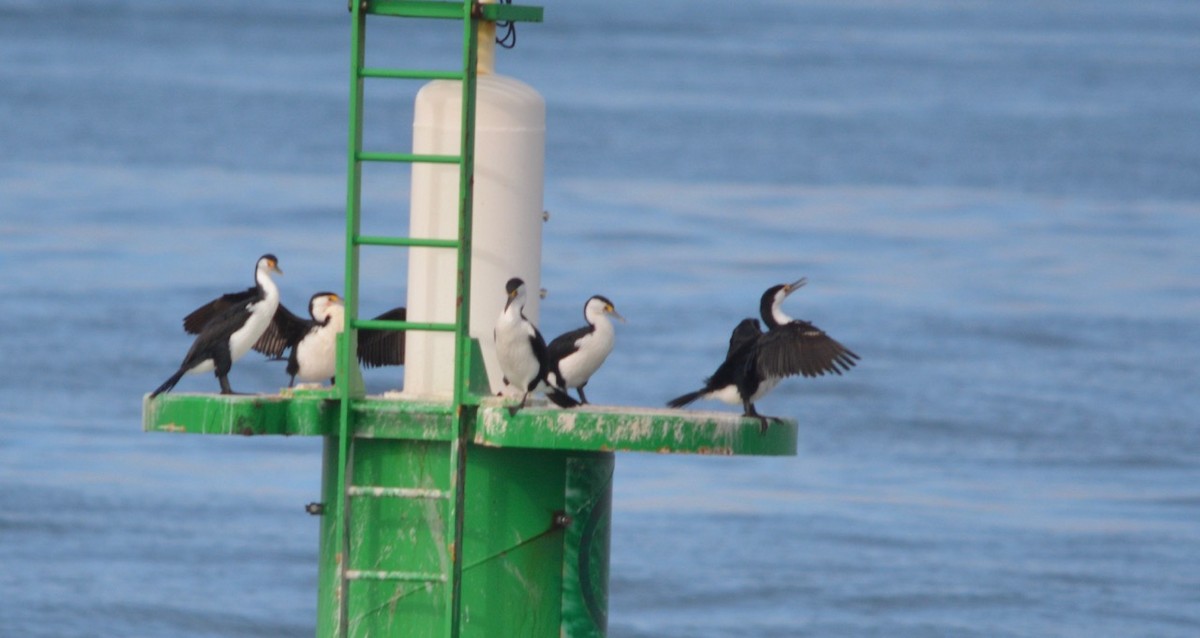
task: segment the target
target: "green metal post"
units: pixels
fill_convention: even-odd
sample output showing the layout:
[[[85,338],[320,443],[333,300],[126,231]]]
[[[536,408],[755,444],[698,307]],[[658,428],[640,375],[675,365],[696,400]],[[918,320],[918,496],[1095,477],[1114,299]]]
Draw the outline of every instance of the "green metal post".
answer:
[[[445,636],[459,638],[461,627],[462,572],[464,550],[463,535],[466,510],[466,491],[469,427],[474,417],[474,409],[465,403],[468,394],[470,339],[468,331],[470,312],[470,281],[474,156],[475,89],[477,38],[477,22],[473,12],[474,0],[463,0],[462,66],[463,70],[460,149],[458,243],[456,281],[457,296],[453,396],[452,402],[455,412],[455,438],[450,445],[452,503],[448,513],[450,527],[450,577],[444,612]]]
[[[345,576],[349,554],[348,526],[350,517],[346,486],[351,459],[352,433],[350,429],[352,402],[364,392],[357,361],[357,343],[355,321],[358,315],[359,277],[359,248],[355,240],[360,231],[361,189],[362,170],[359,155],[362,146],[363,82],[360,70],[365,64],[365,17],[362,3],[355,0],[351,2],[352,17],[348,147],[344,302],[346,319],[337,350],[337,388],[340,401],[337,440],[336,477],[333,483],[335,494],[326,496],[325,503],[333,505],[332,511],[326,512],[326,521],[335,521],[332,543],[328,547],[335,552],[333,575],[336,579],[336,587],[332,589],[334,613],[324,616],[326,622],[335,623],[332,627],[319,628],[319,635],[343,638],[348,635],[348,582]],[[334,467],[327,457],[324,472],[328,473]],[[331,445],[327,438],[326,449]]]

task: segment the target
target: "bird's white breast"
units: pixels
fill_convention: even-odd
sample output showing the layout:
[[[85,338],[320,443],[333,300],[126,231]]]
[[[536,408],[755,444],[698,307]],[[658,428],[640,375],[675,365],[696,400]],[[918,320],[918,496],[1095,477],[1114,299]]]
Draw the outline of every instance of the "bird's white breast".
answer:
[[[576,341],[577,351],[565,357],[559,361],[559,369],[566,381],[567,387],[576,388],[587,383],[590,378],[604,362],[613,349],[615,339],[613,327],[609,321],[597,322],[593,331]]]
[[[274,285],[264,286],[264,299],[249,305],[250,315],[244,324],[230,336],[230,351],[232,360],[236,361],[246,354],[266,330],[273,318],[279,303],[279,291]]]
[[[333,377],[336,373],[336,342],[341,326],[335,326],[331,324],[323,326],[318,326],[296,345],[296,358],[299,368],[297,374],[298,379],[308,382],[324,381]]]
[[[496,353],[502,371],[510,384],[524,390],[535,379],[540,368],[540,364],[534,352],[530,341],[534,334],[533,326],[520,315],[519,311],[511,312],[516,308],[504,311],[495,328]]]

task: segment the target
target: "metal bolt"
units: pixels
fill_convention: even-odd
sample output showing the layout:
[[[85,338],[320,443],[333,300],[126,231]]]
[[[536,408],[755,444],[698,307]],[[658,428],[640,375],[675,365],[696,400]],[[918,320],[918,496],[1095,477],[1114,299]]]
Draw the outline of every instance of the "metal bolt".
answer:
[[[309,514],[315,516],[324,515],[325,504],[316,502],[310,502],[305,507],[305,511]]]
[[[565,528],[571,525],[573,521],[572,517],[566,511],[556,511],[552,518],[552,526],[558,528]]]
[[[544,222],[548,222],[550,219],[550,212],[546,210],[544,210],[542,214]]]

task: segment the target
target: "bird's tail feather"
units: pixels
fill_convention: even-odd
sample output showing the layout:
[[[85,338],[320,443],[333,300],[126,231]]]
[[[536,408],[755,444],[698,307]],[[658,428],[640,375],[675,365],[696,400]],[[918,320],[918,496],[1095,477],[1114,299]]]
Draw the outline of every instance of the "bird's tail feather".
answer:
[[[176,385],[186,372],[186,369],[181,368],[149,395],[151,399],[164,392],[170,391]]]
[[[667,406],[673,408],[681,408],[695,401],[703,396],[704,392],[702,391],[697,391],[684,394],[671,400],[667,404]]]
[[[576,400],[561,390],[555,387],[550,387],[545,393],[548,399],[560,407],[565,408],[572,408],[580,405],[579,401]]]

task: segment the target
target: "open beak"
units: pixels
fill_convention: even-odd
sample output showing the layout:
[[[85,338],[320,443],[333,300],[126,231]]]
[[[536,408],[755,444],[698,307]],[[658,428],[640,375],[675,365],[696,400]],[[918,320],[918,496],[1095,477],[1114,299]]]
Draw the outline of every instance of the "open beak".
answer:
[[[806,285],[807,281],[806,277],[802,277],[794,282],[785,286],[785,292],[789,294],[802,287]]]

